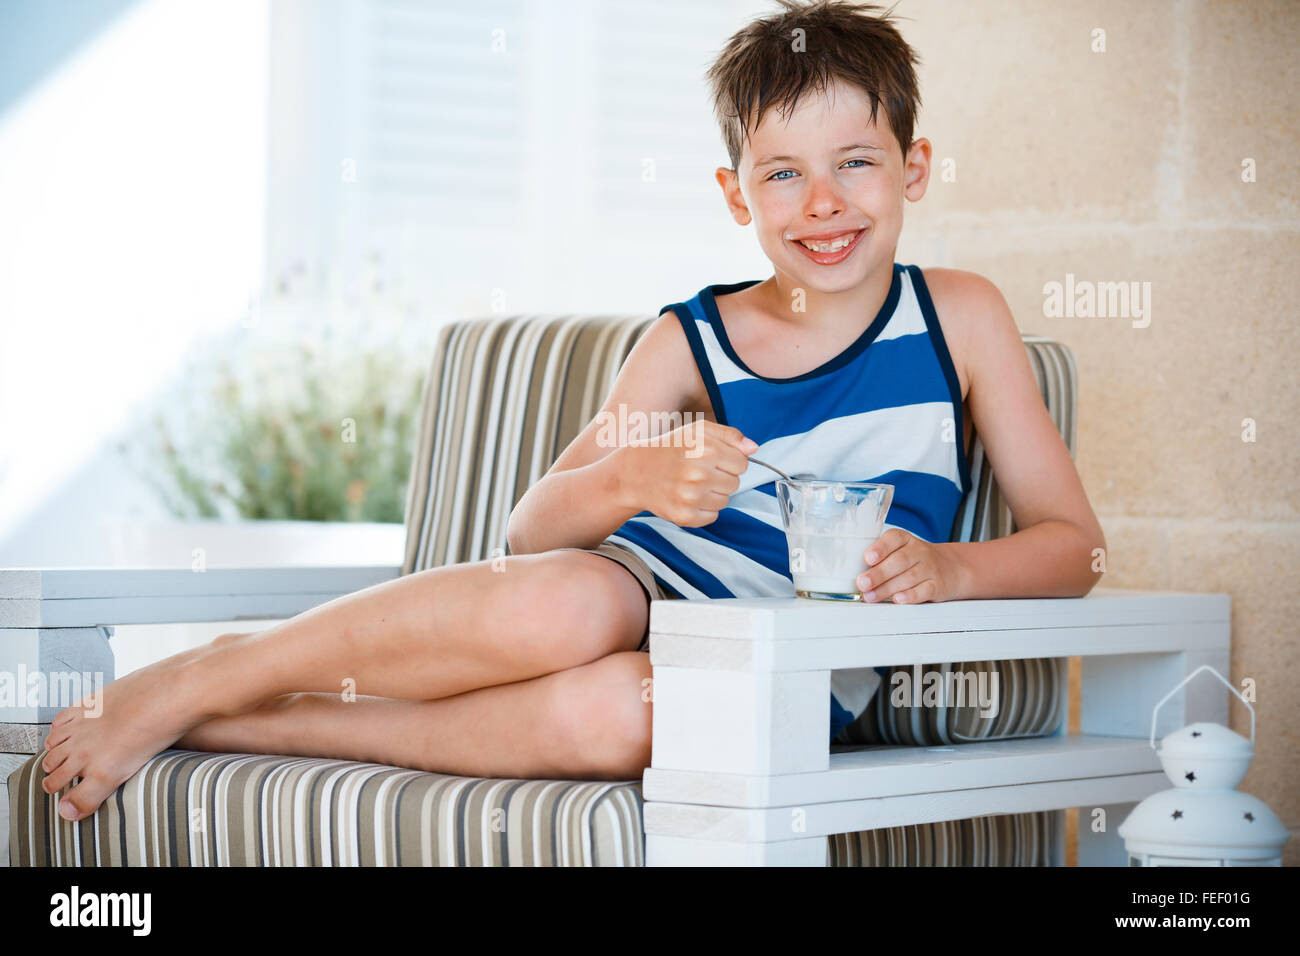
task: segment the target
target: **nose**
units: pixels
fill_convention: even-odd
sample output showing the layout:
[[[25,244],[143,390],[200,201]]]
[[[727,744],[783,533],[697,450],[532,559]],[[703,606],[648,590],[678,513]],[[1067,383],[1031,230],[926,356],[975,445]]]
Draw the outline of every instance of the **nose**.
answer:
[[[837,183],[833,177],[818,175],[810,177],[804,212],[811,219],[829,219],[843,212],[845,207],[845,202]]]

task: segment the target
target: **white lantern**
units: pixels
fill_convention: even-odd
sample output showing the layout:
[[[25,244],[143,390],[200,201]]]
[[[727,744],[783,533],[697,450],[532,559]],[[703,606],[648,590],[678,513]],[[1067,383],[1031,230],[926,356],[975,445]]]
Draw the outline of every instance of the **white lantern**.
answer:
[[[1251,711],[1251,737],[1250,741],[1218,724],[1202,722],[1191,724],[1164,737],[1157,754],[1175,789],[1159,792],[1141,801],[1121,824],[1117,833],[1124,839],[1131,866],[1281,866],[1281,849],[1290,836],[1278,817],[1260,799],[1235,789],[1244,777],[1253,758],[1255,714],[1249,702],[1213,668],[1205,664],[1189,675],[1157,704],[1153,712],[1150,745],[1155,748],[1156,717],[1161,706],[1202,671],[1209,670]]]

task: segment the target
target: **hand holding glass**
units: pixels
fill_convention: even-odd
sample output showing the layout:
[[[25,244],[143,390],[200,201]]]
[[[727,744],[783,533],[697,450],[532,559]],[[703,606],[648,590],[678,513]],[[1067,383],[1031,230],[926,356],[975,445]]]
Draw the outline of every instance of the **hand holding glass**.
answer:
[[[865,551],[881,535],[895,486],[880,483],[847,481],[782,479],[774,482],[787,538],[791,572],[796,593],[800,597],[819,600],[862,601],[862,595],[856,584],[858,576],[867,570]]]

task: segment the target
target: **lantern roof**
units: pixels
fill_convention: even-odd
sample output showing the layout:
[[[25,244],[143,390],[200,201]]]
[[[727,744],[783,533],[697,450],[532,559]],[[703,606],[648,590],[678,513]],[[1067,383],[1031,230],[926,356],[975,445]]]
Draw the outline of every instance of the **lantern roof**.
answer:
[[[1188,756],[1235,757],[1253,754],[1253,748],[1249,740],[1220,724],[1207,722],[1197,722],[1172,732],[1161,740],[1160,756]]]
[[[1210,723],[1194,723],[1171,733],[1163,739],[1157,755],[1165,772],[1176,788],[1217,789],[1227,790],[1238,786],[1248,772],[1253,756],[1253,748],[1250,742],[1222,725]]]

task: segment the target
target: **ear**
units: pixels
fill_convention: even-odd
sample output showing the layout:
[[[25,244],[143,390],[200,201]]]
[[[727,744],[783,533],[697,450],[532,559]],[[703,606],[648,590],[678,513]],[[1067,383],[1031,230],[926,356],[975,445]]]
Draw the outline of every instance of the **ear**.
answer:
[[[715,178],[722,189],[726,204],[734,220],[738,225],[746,226],[753,220],[740,188],[738,176],[735,171],[720,166],[715,173]]]
[[[920,138],[914,141],[907,154],[904,170],[904,196],[912,202],[918,201],[925,195],[930,175],[932,146],[928,139]]]

